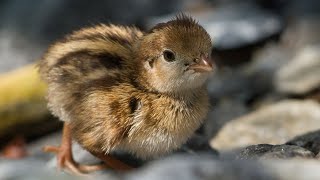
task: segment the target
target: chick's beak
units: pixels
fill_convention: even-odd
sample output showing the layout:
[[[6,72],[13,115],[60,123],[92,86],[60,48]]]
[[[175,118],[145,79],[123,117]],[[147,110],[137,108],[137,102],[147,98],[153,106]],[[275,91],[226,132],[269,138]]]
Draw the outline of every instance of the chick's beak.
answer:
[[[207,56],[201,56],[201,58],[197,59],[194,63],[190,65],[188,69],[193,70],[196,72],[211,72],[213,69],[213,64],[211,59]]]

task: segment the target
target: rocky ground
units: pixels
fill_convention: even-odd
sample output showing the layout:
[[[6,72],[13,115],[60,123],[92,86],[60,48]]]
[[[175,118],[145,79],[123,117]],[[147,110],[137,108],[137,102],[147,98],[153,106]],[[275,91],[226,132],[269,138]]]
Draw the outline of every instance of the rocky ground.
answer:
[[[213,56],[219,66],[209,81],[208,86],[212,108],[203,127],[199,129],[193,138],[178,151],[160,159],[146,162],[134,158],[119,152],[114,154],[127,163],[137,167],[133,172],[123,173],[117,173],[110,170],[97,172],[84,177],[77,177],[55,170],[55,159],[52,154],[46,154],[41,151],[41,147],[46,144],[60,144],[60,132],[28,140],[27,144],[21,143],[16,146],[24,148],[25,158],[14,160],[0,158],[0,179],[115,179],[126,179],[130,180],[143,179],[210,179],[229,180],[238,179],[269,180],[274,179],[281,180],[320,179],[320,40],[320,3],[316,1],[283,0],[279,1],[251,0],[242,1],[232,0],[213,0],[194,3],[190,1],[183,1],[179,4],[172,3],[170,11],[161,10],[147,14],[141,14],[137,17],[114,19],[115,22],[126,23],[135,23],[147,28],[161,21],[171,18],[176,10],[188,9],[208,31],[214,41]],[[27,63],[35,56],[32,52],[41,52],[46,46],[46,40],[26,46],[35,35],[32,29],[26,29],[30,32],[27,39],[20,43],[16,41],[17,37],[2,30],[0,34],[0,39],[9,41],[1,44],[2,59],[17,59],[7,62],[2,60],[0,71],[4,71]],[[93,163],[99,161],[74,143],[74,153],[77,161],[85,163]],[[20,51],[14,46],[18,44],[25,47]],[[56,10],[51,10],[52,17],[58,16]],[[62,30],[49,37],[54,38],[60,35]],[[99,8],[95,6],[97,10],[94,17],[99,16]],[[69,25],[66,29],[77,27]],[[45,24],[40,31],[45,31]],[[6,3],[13,7],[14,3]],[[8,10],[3,13],[11,14]]]

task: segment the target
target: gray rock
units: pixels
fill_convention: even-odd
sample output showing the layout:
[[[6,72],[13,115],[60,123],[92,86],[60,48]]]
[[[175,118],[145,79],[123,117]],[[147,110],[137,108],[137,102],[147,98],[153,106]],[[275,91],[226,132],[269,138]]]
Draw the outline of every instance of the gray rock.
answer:
[[[0,29],[0,60],[1,58],[0,65],[0,73],[9,71],[13,69],[21,66],[26,65],[36,60],[36,58],[39,58],[43,50],[43,47],[27,39],[22,35],[21,34]]]
[[[271,160],[259,161],[264,165],[265,165],[267,170],[276,176],[278,180],[307,180],[305,179],[312,180],[316,180],[320,178],[320,174],[319,171],[320,165],[319,161],[313,160],[297,159],[293,159],[295,160]]]
[[[209,113],[206,120],[204,125],[205,133],[209,139],[210,138],[211,138],[218,133],[221,128],[231,120],[241,116],[242,115],[246,114],[248,111],[248,109],[242,101],[224,98],[225,99],[220,99],[219,102],[213,102],[214,104],[211,111]]]
[[[299,158],[314,158],[315,156],[315,154],[308,150],[300,147],[299,146],[287,145],[276,145],[267,153],[260,157],[263,159],[271,159],[269,158],[276,159],[282,159]]]
[[[253,71],[244,66],[237,69],[231,68],[225,68],[221,69],[214,74],[210,79],[208,83],[207,89],[213,104],[215,104],[217,100],[226,99],[232,99],[232,101],[238,101],[241,103],[245,103],[251,100],[257,96],[260,96],[272,89],[272,84],[268,77],[263,75],[263,72]]]
[[[287,64],[291,60],[294,55],[294,52],[290,49],[281,44],[269,43],[263,48],[255,52],[255,53],[252,60],[248,66],[246,67],[246,71],[251,74],[255,74],[259,73],[265,76],[265,80],[267,80],[267,83],[273,83],[274,75],[280,68]]]
[[[288,25],[281,38],[281,42],[286,46],[292,50],[292,52],[294,52],[307,46],[318,44],[320,43],[320,33],[319,35],[320,27],[320,23],[319,21],[320,15],[319,15],[315,17],[301,17],[296,19],[292,19]],[[305,1],[300,1],[303,2]]]
[[[16,180],[44,180],[42,179],[51,180],[59,179],[64,180],[86,179],[88,178],[76,177],[70,175],[58,173],[56,171],[52,171],[46,168],[45,166],[45,162],[37,160],[37,159],[30,158],[26,158],[26,159],[14,161],[0,159],[0,179],[5,180],[13,179]]]
[[[279,17],[269,12],[262,10],[253,4],[245,3],[239,3],[235,4],[231,4],[220,8],[214,9],[213,13],[210,15],[211,17],[203,20],[204,26],[212,37],[215,43],[214,47],[221,50],[226,49],[230,49],[242,47],[248,45],[255,44],[255,43],[279,33],[282,29],[282,23]]]
[[[255,159],[260,157],[271,150],[273,147],[273,145],[267,144],[258,144],[260,145],[255,145],[249,146],[241,150],[238,151],[240,152],[235,152],[237,155],[236,159]]]
[[[247,88],[252,85],[252,81],[250,81],[248,75],[244,73],[241,69],[237,69],[225,68],[218,71],[216,71],[211,77],[208,82],[207,88],[210,96],[213,100],[212,100],[214,105],[215,104],[217,99],[230,98],[231,96],[234,100],[238,101],[243,102],[249,99],[255,94],[255,89],[253,88],[249,88],[251,89]]]
[[[262,159],[279,159],[300,158],[312,158],[316,155],[315,154],[308,150],[298,146],[290,145],[274,145],[264,144],[260,144],[258,145],[254,145],[247,147],[242,150],[240,150],[240,152],[237,157],[239,159],[253,159],[257,158]]]
[[[248,65],[243,68],[243,73],[248,74],[249,78],[250,76],[252,86],[247,87],[251,92],[253,88],[259,96],[258,99],[254,99],[253,104],[252,104],[254,108],[260,107],[274,103],[275,103],[287,97],[283,94],[276,92],[274,84],[275,74],[279,69],[288,64],[294,55],[294,51],[293,53],[292,50],[281,44],[269,43],[264,47],[254,53],[252,60]]]
[[[218,160],[208,156],[203,155],[201,156],[176,156],[151,163],[145,167],[134,172],[122,176],[121,178],[126,180],[149,179],[157,180],[160,179],[166,179],[171,180],[175,179],[194,180],[205,180],[209,179],[230,180],[299,180],[306,179],[315,180],[320,178],[319,167],[320,169],[320,163],[316,161],[296,159],[288,161],[284,160],[266,160],[262,161],[244,160]]]
[[[276,75],[275,81],[276,87],[279,92],[293,94],[305,94],[315,89],[320,87],[320,45],[315,46],[310,46],[303,49],[299,51],[294,59],[285,66],[279,69]]]
[[[177,153],[178,154],[182,152],[183,153],[195,154],[206,153],[213,155],[218,156],[218,152],[209,145],[208,139],[205,135],[195,134],[177,151],[174,153]]]
[[[282,29],[282,23],[279,17],[276,15],[261,9],[253,3],[245,2],[240,2],[236,3],[232,3],[220,6],[212,10],[211,12],[197,13],[192,14],[204,27],[206,29],[213,39],[215,49],[223,50],[232,49],[254,44],[262,40],[272,36],[279,33]],[[159,22],[165,21],[171,19],[173,15],[163,17],[153,18],[147,21],[148,28]]]
[[[102,171],[93,173],[83,177],[73,176],[63,173],[59,173],[55,170],[46,167],[45,162],[32,158],[28,158],[18,161],[6,160],[0,159],[0,179],[15,179],[19,180],[56,179],[70,180],[75,179],[104,179],[117,180],[121,179],[126,180],[149,179],[169,179],[203,180],[208,179],[231,180],[237,180],[242,179],[251,180],[287,180],[310,179],[319,179],[320,175],[319,171],[320,165],[319,161],[302,160],[295,159],[290,161],[278,160],[273,160],[267,159],[256,161],[252,159],[246,160],[217,159],[213,156],[205,154],[196,155],[180,154],[181,155],[170,156],[164,159],[150,162],[142,167],[126,173],[111,173],[108,171]],[[282,155],[281,149],[273,148],[273,152],[277,152]],[[293,148],[294,155],[301,155],[298,150]],[[267,146],[263,148],[268,150],[272,149]],[[287,146],[291,147],[295,146]]]
[[[319,154],[320,150],[320,130],[312,132],[296,137],[293,139],[287,142],[286,144],[290,145],[294,145],[302,147],[306,149],[307,149],[315,154]]]
[[[245,163],[245,164],[241,161],[218,161],[209,156],[183,156],[175,156],[151,163],[143,169],[125,175],[123,179],[128,180],[149,179],[158,180],[162,179],[171,180],[179,179],[190,180],[201,180],[210,179],[229,180],[244,179],[261,180],[274,179],[271,175],[265,171],[263,166],[258,163],[253,162]]]
[[[309,100],[299,101],[301,100],[285,100],[259,109],[247,115],[235,119],[226,124],[210,142],[211,146],[219,151],[222,150],[232,149],[257,144],[282,144],[288,141],[294,137],[320,128],[320,105],[316,102]]]
[[[287,0],[287,2],[284,11],[285,15],[289,17],[290,18],[295,18],[304,17],[309,16],[307,17],[314,16],[319,16],[320,14],[320,2],[317,0],[303,0],[305,1],[297,0]]]
[[[208,91],[213,101],[212,103],[215,104],[217,99],[232,98],[233,101],[239,101],[245,103],[252,100],[257,97],[263,97],[264,95],[271,94],[274,90],[274,78],[276,72],[284,66],[289,63],[292,58],[294,54],[291,49],[288,48],[283,45],[279,45],[274,43],[270,43],[255,53],[251,62],[248,63],[236,68],[223,68],[217,69],[208,82]]]

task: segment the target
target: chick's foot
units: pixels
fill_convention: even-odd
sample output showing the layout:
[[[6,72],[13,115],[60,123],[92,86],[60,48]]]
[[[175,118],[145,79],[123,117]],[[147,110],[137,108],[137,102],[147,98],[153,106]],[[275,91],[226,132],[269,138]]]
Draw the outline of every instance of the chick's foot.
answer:
[[[86,174],[92,172],[108,168],[106,165],[82,165],[75,162],[72,156],[72,154],[68,153],[66,149],[60,146],[61,147],[51,146],[46,146],[42,149],[46,152],[51,152],[56,153],[57,159],[57,165],[58,169],[63,169],[73,174],[80,175]]]
[[[57,159],[57,165],[58,169],[64,169],[73,174],[80,175],[104,169],[108,168],[107,167],[106,165],[81,165],[75,162],[72,155],[72,145],[69,125],[65,123],[63,130],[63,133],[61,145],[59,147],[55,146],[45,146],[42,151],[56,153]]]

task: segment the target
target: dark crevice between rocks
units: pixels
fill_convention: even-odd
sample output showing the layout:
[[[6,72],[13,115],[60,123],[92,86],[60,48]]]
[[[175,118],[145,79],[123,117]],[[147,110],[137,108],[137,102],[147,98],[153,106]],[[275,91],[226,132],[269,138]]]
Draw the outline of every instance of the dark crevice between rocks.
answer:
[[[41,120],[39,121],[35,120],[35,122],[30,122],[13,126],[7,129],[9,130],[5,132],[5,133],[0,136],[0,149],[5,146],[8,142],[18,136],[21,137],[28,143],[38,139],[44,136],[45,135],[55,132],[60,129],[62,128],[63,123],[50,115],[48,115],[44,117],[41,117],[46,120]]]

